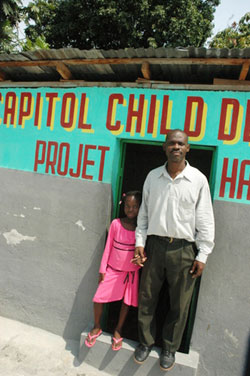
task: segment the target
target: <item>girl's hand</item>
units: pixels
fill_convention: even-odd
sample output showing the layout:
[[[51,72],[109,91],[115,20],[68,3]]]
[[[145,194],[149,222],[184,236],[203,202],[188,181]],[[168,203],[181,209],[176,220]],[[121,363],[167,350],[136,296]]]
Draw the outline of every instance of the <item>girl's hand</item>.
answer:
[[[102,283],[103,282],[105,277],[105,273],[99,273],[99,279],[98,283]]]
[[[144,247],[136,247],[135,250],[134,254],[134,258],[130,261],[133,263],[140,266],[141,267],[143,267],[146,260],[147,260],[147,256],[146,258],[144,252]]]

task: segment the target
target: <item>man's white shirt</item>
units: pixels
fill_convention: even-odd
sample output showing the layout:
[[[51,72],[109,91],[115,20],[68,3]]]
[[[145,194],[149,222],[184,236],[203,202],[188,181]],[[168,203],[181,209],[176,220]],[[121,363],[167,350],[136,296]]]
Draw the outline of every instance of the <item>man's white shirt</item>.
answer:
[[[186,166],[182,172],[173,180],[166,170],[166,165],[162,166],[151,171],[146,178],[143,189],[143,196],[137,222],[136,235],[136,246],[145,246],[147,236],[151,235],[166,236],[180,239],[184,239],[191,242],[195,242],[198,250],[197,260],[205,263],[214,246],[214,218],[210,192],[208,183],[206,177],[197,169],[190,166],[186,161]]]

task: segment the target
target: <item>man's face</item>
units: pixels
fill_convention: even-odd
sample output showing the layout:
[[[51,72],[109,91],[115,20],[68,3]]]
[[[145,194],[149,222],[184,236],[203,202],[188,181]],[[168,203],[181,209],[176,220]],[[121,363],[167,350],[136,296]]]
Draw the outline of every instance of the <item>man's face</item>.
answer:
[[[177,131],[173,131],[168,134],[166,141],[163,145],[163,148],[165,152],[169,162],[179,163],[185,160],[186,153],[190,150],[190,147],[188,143],[188,139],[185,133]]]

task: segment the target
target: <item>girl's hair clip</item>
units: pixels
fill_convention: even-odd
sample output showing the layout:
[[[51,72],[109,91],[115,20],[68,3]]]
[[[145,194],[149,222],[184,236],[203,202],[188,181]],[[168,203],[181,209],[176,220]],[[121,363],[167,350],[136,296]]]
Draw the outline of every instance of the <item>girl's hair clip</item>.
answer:
[[[119,202],[119,206],[120,205],[123,203],[125,196],[126,198],[126,193],[124,193],[122,194],[122,198]]]

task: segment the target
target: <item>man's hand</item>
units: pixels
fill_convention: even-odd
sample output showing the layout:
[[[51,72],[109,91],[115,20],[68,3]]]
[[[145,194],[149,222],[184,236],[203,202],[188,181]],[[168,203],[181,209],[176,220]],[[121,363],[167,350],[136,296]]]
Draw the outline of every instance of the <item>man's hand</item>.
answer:
[[[143,267],[146,260],[147,259],[144,253],[144,247],[136,247],[135,250],[134,254],[134,258],[130,261],[133,263],[140,266],[141,267]]]
[[[99,279],[98,283],[99,283],[103,282],[105,277],[105,273],[99,273]]]
[[[192,273],[192,278],[196,278],[200,276],[201,276],[202,273],[204,268],[205,268],[205,264],[197,260],[195,260],[190,271],[191,275]]]

